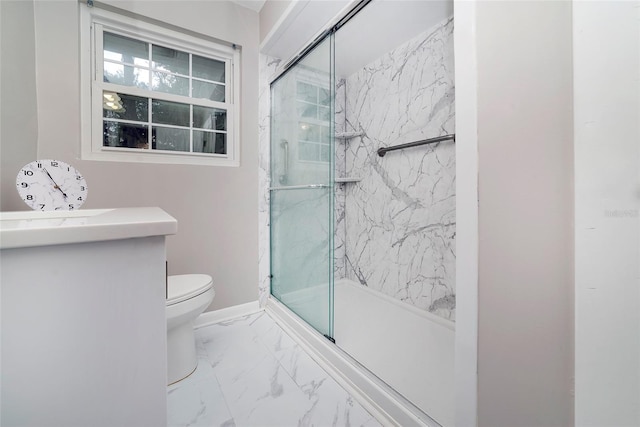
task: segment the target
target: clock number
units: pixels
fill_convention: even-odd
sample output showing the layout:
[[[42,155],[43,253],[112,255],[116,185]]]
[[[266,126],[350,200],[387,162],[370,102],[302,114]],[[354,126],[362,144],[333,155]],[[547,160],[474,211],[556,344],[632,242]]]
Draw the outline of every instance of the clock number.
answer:
[[[26,200],[31,200],[29,201],[33,200],[33,195],[27,195],[26,198]]]
[[[29,170],[24,170],[23,173],[24,171],[24,175],[29,176],[33,176],[33,171]]]
[[[40,210],[44,210],[45,206],[45,204],[39,204],[40,208]]]
[[[54,167],[58,167],[58,162],[56,161],[51,161],[51,166]]]
[[[42,164],[41,163],[37,163],[37,167],[40,168],[42,168]]]
[[[28,186],[29,185],[25,182],[22,182],[21,185],[22,188],[27,188]]]
[[[85,191],[86,190],[84,186],[81,186],[81,191]]]
[[[74,205],[73,204],[69,204],[69,210],[73,210],[74,209]]]
[[[76,176],[76,180],[78,180],[78,181],[82,180],[82,176],[78,175]]]
[[[81,196],[77,198],[78,201],[82,201],[83,200],[82,196]]]

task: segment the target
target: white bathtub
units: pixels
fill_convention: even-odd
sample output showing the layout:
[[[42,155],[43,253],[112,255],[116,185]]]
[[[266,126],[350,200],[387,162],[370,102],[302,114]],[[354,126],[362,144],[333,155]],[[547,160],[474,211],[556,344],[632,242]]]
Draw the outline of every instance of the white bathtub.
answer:
[[[342,279],[335,282],[334,314],[334,337],[339,350],[330,344],[279,303],[272,301],[268,308],[291,332],[307,344],[313,356],[330,371],[340,376],[342,385],[353,391],[364,394],[365,406],[377,416],[397,425],[454,425],[454,346],[455,336],[454,323],[399,301],[349,280]],[[296,311],[326,315],[326,306],[319,309],[317,304],[327,304],[327,287],[326,285],[289,294],[284,301]],[[308,304],[316,304],[315,309],[309,311]]]

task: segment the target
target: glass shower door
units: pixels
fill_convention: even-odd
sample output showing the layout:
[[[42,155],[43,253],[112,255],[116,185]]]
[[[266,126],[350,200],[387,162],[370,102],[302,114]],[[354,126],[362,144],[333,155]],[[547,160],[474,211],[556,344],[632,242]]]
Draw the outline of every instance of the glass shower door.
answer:
[[[331,337],[333,333],[333,191],[334,136],[333,109],[332,36],[328,36],[301,60],[273,83],[271,87],[271,184],[270,188],[271,272],[271,294],[322,334]]]

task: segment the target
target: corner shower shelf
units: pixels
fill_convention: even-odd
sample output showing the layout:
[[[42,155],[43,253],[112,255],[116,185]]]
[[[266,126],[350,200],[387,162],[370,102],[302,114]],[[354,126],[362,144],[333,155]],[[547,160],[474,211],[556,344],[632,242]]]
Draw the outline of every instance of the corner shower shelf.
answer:
[[[338,177],[340,178],[335,178],[335,182],[338,183],[352,183],[359,182],[363,179],[360,177]]]
[[[360,131],[358,132],[341,132],[335,133],[335,138],[347,141],[346,140],[365,135],[363,134],[365,133]]]

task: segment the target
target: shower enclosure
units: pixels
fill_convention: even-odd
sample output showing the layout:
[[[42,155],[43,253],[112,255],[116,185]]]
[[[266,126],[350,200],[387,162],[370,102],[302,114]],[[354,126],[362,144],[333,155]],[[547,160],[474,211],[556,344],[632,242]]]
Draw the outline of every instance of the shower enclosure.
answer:
[[[455,307],[455,190],[453,29],[452,2],[388,2],[366,1],[315,40],[271,82],[270,155],[270,294],[368,371],[414,412],[423,423],[434,425],[453,425],[453,363]]]

